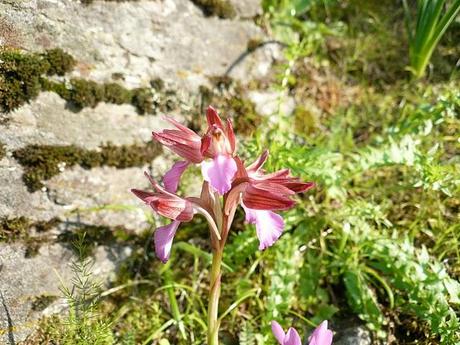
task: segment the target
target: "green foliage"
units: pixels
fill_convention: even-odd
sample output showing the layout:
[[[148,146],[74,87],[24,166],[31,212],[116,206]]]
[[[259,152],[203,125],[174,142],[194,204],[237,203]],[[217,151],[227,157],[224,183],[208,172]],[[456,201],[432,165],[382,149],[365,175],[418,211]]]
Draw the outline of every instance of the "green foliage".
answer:
[[[265,344],[263,338],[261,334],[255,332],[254,328],[250,322],[248,321],[244,321],[241,327],[241,330],[239,334],[239,345],[261,345]]]
[[[23,180],[30,191],[35,191],[41,189],[43,185],[42,181],[47,180],[60,173],[64,166],[68,166],[79,165],[87,169],[102,166],[111,166],[120,169],[136,166],[141,166],[150,162],[162,151],[156,143],[151,142],[144,145],[133,144],[133,145],[115,146],[111,144],[107,144],[101,147],[100,150],[85,150],[74,145],[66,146],[30,145],[13,152],[13,156],[24,168]]]
[[[456,0],[451,2],[444,0],[417,0],[417,10],[415,22],[412,22],[411,13],[407,0],[403,0],[404,6],[406,11],[407,27],[409,38],[409,45],[410,65],[411,71],[416,78],[421,78],[425,73],[426,68],[430,60],[432,54],[438,43],[460,11],[460,1]]]
[[[71,288],[65,282],[61,282],[61,290],[67,301],[68,307],[67,317],[64,319],[53,318],[44,320],[41,332],[28,342],[30,343],[41,344],[46,343],[50,340],[54,343],[65,345],[86,345],[90,344],[103,345],[109,345],[114,344],[114,339],[112,334],[110,322],[99,314],[98,309],[100,299],[101,283],[97,282],[92,274],[93,266],[92,260],[84,257],[84,234],[74,243],[76,250],[80,255],[72,262],[71,267],[74,275],[71,281]]]
[[[343,286],[349,310],[359,316],[379,336],[384,337],[388,323],[387,310],[403,312],[421,319],[419,327],[440,338],[442,344],[456,344],[460,339],[457,331],[459,319],[457,315],[459,284],[449,274],[445,266],[436,258],[437,252],[435,246],[429,250],[414,247],[414,242],[423,240],[423,232],[415,229],[430,213],[398,214],[394,191],[399,189],[407,196],[404,203],[412,205],[429,202],[428,195],[441,203],[458,195],[458,174],[460,166],[456,160],[452,160],[443,143],[446,131],[459,125],[457,93],[447,89],[433,104],[416,107],[407,104],[403,117],[395,119],[386,132],[381,133],[370,144],[338,152],[327,136],[316,138],[312,146],[299,146],[288,132],[270,131],[268,135],[256,138],[248,147],[250,152],[257,152],[267,144],[272,155],[266,169],[273,170],[288,166],[294,175],[300,175],[304,179],[317,181],[319,204],[314,204],[314,220],[309,222],[304,210],[298,208],[286,216],[287,224],[295,229],[291,243],[297,243],[297,248],[309,244],[303,260],[309,265],[299,271],[307,276],[299,279],[306,284],[298,291],[306,300],[328,305],[331,299],[321,285]],[[316,235],[320,240],[309,243],[306,234],[316,227],[323,229]],[[296,264],[295,256],[283,254],[282,265]],[[286,244],[282,239],[272,250],[276,256]],[[409,230],[411,234],[410,240],[401,234]],[[426,197],[419,200],[420,187]],[[329,135],[340,136],[344,134],[333,132]],[[431,141],[439,143],[434,150]],[[305,207],[309,208],[311,200],[306,201]],[[286,315],[289,310],[285,309],[280,313]],[[344,306],[338,305],[339,310],[343,312]],[[440,228],[440,237],[445,230]],[[458,263],[458,254],[453,261]],[[309,253],[310,249],[319,254]],[[297,281],[291,277],[290,283]],[[431,232],[433,237],[439,234]],[[283,286],[289,291],[293,289]]]
[[[445,266],[430,255],[425,247],[415,248],[408,238],[399,239],[397,235],[395,239],[377,239],[369,249],[369,256],[374,261],[373,266],[386,276],[393,287],[399,291],[396,300],[396,306],[408,313],[413,313],[422,320],[426,321],[431,328],[432,333],[439,335],[442,344],[457,344],[460,339],[460,321],[456,311],[460,302],[460,283],[456,280],[449,276]]]
[[[299,280],[299,272],[302,262],[302,258],[298,249],[300,244],[298,238],[289,236],[287,233],[278,244],[273,258],[274,262],[270,275],[270,284],[268,288],[266,299],[266,310],[263,317],[264,325],[269,325],[272,320],[282,319],[282,315],[286,314],[291,307],[294,301],[294,297],[292,293]]]

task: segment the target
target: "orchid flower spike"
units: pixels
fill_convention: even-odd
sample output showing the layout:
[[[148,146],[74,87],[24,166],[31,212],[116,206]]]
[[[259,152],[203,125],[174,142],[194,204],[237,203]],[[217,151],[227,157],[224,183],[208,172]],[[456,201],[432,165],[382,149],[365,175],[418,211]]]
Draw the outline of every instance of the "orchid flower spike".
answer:
[[[207,122],[207,131],[201,136],[171,118],[165,118],[174,128],[152,133],[154,139],[174,152],[183,159],[176,162],[162,179],[162,185],[146,174],[154,190],[153,192],[132,189],[133,193],[160,215],[173,220],[170,224],[158,228],[154,234],[155,250],[158,257],[165,263],[169,258],[173,239],[180,223],[190,221],[196,213],[202,214],[207,220],[212,231],[211,242],[226,239],[237,208],[240,204],[245,211],[247,223],[255,224],[260,251],[270,247],[278,240],[284,230],[284,221],[281,215],[275,212],[292,208],[296,204],[292,197],[315,186],[313,182],[303,182],[297,177],[293,177],[287,168],[269,174],[264,171],[263,166],[270,154],[266,149],[253,163],[246,166],[236,153],[237,144],[231,121],[223,122],[214,108],[208,107],[206,114]],[[203,178],[202,192],[200,197],[182,197],[176,194],[181,177],[190,164],[200,165]]]
[[[280,345],[302,345],[301,339],[297,331],[293,327],[289,328],[286,334],[278,322],[272,320],[271,326],[273,334],[277,340]],[[331,345],[332,343],[333,334],[332,331],[327,329],[328,321],[323,321],[314,331],[309,338],[309,345]]]

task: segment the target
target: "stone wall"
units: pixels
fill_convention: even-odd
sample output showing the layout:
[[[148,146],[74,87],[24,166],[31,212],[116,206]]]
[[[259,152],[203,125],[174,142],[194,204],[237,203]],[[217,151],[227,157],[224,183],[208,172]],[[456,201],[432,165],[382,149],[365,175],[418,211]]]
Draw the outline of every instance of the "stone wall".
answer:
[[[264,39],[265,35],[252,19],[261,12],[258,0],[228,2],[234,11],[232,18],[224,19],[207,12],[189,0],[98,1],[54,0],[5,0],[0,3],[0,42],[5,50],[17,49],[20,54],[39,54],[58,47],[73,57],[77,63],[63,75],[37,76],[41,86],[37,93],[21,105],[0,115],[0,208],[0,342],[15,343],[24,339],[31,331],[41,315],[57,311],[63,306],[60,299],[43,308],[34,308],[35,302],[44,296],[60,296],[58,275],[67,283],[72,273],[68,265],[74,255],[68,244],[60,240],[64,234],[88,227],[110,231],[115,228],[134,234],[147,227],[144,207],[128,192],[131,187],[148,188],[141,171],[147,169],[158,175],[170,165],[172,155],[146,146],[153,130],[159,130],[166,125],[160,115],[166,112],[184,123],[200,113],[201,103],[200,86],[210,86],[210,78],[227,75],[243,84],[262,77],[267,73],[276,53],[275,47],[269,45],[246,55],[248,42]],[[71,80],[94,81],[93,85],[116,84],[129,91],[141,88],[148,93],[147,110],[142,116],[131,101],[108,101],[105,97],[88,106],[76,106],[64,96],[74,87]],[[95,243],[96,274],[104,279],[110,278],[119,262],[130,253],[129,243]],[[97,164],[86,164],[75,152],[98,159]],[[44,81],[61,85],[61,93],[43,87]],[[5,90],[5,75],[0,75],[0,96],[12,90]],[[28,183],[28,176],[39,176],[33,188]],[[137,155],[133,151],[146,149],[150,153]],[[34,164],[54,171],[40,171]],[[134,159],[125,161],[124,155],[133,155]],[[23,79],[18,87],[26,85],[28,81]],[[88,94],[78,95],[87,100]]]

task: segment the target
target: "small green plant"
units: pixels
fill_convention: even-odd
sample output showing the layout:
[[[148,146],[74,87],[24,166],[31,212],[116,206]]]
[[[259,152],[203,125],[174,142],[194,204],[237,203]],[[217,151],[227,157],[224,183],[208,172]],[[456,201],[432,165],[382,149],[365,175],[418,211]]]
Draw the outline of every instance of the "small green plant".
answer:
[[[403,0],[406,15],[407,29],[409,37],[409,45],[410,69],[416,79],[424,76],[428,64],[435,48],[442,37],[459,12],[460,10],[460,0],[455,0],[451,2],[444,0],[417,0],[417,12],[415,22],[412,20],[409,6],[407,0]]]
[[[63,345],[86,345],[90,344],[99,345],[112,345],[114,341],[111,329],[110,324],[106,319],[102,319],[98,313],[97,309],[100,301],[101,283],[95,280],[92,273],[93,261],[86,256],[87,249],[85,247],[85,234],[82,234],[74,243],[75,248],[78,253],[77,259],[72,262],[71,267],[74,274],[70,289],[63,281],[61,285],[61,291],[66,299],[69,307],[67,318],[51,327],[51,332],[55,338],[52,339]]]

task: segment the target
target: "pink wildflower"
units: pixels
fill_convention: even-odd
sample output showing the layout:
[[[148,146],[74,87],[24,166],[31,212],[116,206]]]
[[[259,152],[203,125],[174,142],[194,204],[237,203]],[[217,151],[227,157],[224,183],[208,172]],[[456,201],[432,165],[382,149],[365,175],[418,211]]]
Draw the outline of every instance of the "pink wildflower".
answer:
[[[281,216],[273,211],[290,209],[295,204],[292,197],[313,187],[314,183],[310,182],[304,183],[298,178],[291,176],[288,169],[266,174],[262,168],[268,157],[268,151],[264,151],[256,161],[246,167],[236,153],[236,140],[231,121],[223,122],[214,108],[208,107],[206,114],[207,126],[205,134],[201,136],[172,119],[167,119],[175,128],[153,133],[153,138],[180,156],[184,159],[176,162],[163,178],[163,187],[146,174],[154,190],[150,192],[135,189],[131,191],[159,214],[172,220],[170,224],[157,228],[154,237],[156,255],[164,262],[168,260],[173,239],[180,223],[190,221],[197,212],[204,215],[208,221],[213,232],[212,241],[221,240],[225,243],[237,206],[241,204],[246,214],[246,221],[256,225],[256,233],[260,243],[258,249],[263,250],[273,245],[281,235],[284,227],[284,222]],[[181,176],[190,164],[200,164],[204,181],[200,197],[182,197],[176,194]],[[222,201],[218,195],[223,195]]]
[[[272,328],[272,332],[280,345],[302,345],[301,339],[297,331],[293,327],[289,328],[287,333],[285,333],[281,326],[276,321],[272,321],[271,328]],[[331,330],[327,329],[328,322],[325,320],[317,327],[309,338],[309,345],[332,345],[333,334]]]

